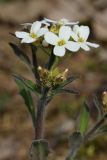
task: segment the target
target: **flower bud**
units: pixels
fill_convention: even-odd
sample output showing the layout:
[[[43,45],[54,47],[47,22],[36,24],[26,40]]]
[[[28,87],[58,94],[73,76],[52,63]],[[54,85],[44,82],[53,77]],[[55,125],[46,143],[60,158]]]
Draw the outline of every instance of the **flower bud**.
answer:
[[[107,91],[104,91],[102,96],[102,100],[104,111],[107,112]]]

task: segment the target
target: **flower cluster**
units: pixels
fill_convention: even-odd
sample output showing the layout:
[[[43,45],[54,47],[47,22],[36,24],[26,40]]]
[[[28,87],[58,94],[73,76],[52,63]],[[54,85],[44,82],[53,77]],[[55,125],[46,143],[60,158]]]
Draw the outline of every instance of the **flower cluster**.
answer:
[[[26,26],[30,26],[30,31],[28,28],[28,32],[22,31],[16,31],[15,33],[16,37],[21,39],[21,43],[31,43],[36,44],[39,40],[41,45],[44,47],[51,46],[49,45],[53,46],[53,51],[54,55],[59,56],[61,57],[65,55],[66,50],[68,50],[72,52],[76,52],[81,48],[85,50],[85,51],[89,51],[91,46],[92,47],[96,48],[100,46],[99,45],[94,43],[88,42],[87,40],[89,36],[90,32],[90,30],[88,26],[80,26],[79,27],[78,22],[70,22],[66,19],[62,19],[58,21],[55,21],[48,19],[45,18],[44,20],[38,21],[35,22],[31,24],[32,23],[23,24]]]

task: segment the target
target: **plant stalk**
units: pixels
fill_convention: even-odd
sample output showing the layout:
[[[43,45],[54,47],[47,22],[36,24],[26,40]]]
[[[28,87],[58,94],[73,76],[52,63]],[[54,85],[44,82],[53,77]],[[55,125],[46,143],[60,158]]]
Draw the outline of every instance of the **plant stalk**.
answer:
[[[35,129],[35,139],[43,139],[44,135],[44,111],[45,103],[43,99],[41,97],[38,103],[37,110],[37,115]]]

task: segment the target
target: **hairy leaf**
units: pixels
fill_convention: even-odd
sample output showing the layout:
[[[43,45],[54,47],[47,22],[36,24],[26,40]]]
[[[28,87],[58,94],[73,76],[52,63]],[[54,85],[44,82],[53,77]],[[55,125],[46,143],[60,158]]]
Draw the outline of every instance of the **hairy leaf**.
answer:
[[[75,80],[79,78],[79,76],[71,76],[67,78],[68,79],[64,81],[61,85],[61,87],[63,87],[69,84]]]
[[[23,82],[24,81],[19,80],[21,79],[15,78],[15,80],[19,88],[20,94],[23,98],[25,102],[27,108],[32,118],[32,120],[35,127],[36,116],[35,115],[35,108],[32,97],[30,90],[28,90]]]
[[[32,81],[25,78],[17,74],[13,74],[13,75],[15,79],[16,80],[20,82],[21,85],[22,83],[22,86],[26,88],[26,90],[32,91],[38,93],[39,95],[39,90],[35,83],[32,82]]]
[[[20,49],[19,50],[18,46],[12,43],[9,43],[15,54],[16,55],[23,61],[27,63],[27,64],[31,64],[29,59],[27,55]]]
[[[79,92],[77,90],[73,89],[61,89],[60,88],[59,93],[66,93],[75,94],[79,94]]]

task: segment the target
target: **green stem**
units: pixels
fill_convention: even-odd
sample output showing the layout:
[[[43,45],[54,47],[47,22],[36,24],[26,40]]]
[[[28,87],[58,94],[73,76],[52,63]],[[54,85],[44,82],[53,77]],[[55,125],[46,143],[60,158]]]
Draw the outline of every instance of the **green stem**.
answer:
[[[53,54],[53,47],[51,53],[51,54],[49,58],[47,65],[46,63],[46,67],[49,71],[53,65],[55,61],[56,56]]]
[[[34,69],[33,72],[35,76],[37,82],[40,86],[40,77],[38,71],[38,65],[36,53],[37,52],[37,48],[35,46],[31,45],[32,55],[32,61]]]
[[[37,110],[37,116],[35,130],[35,139],[42,139],[44,136],[44,107],[45,105],[43,100],[41,98],[38,103]]]
[[[44,123],[45,119],[44,121],[45,115],[45,109],[47,96],[47,92],[48,92],[46,88],[43,88],[41,94],[41,98],[39,100],[37,108],[37,117],[36,115],[37,119],[36,117],[35,131],[35,139],[43,139],[44,137]]]

